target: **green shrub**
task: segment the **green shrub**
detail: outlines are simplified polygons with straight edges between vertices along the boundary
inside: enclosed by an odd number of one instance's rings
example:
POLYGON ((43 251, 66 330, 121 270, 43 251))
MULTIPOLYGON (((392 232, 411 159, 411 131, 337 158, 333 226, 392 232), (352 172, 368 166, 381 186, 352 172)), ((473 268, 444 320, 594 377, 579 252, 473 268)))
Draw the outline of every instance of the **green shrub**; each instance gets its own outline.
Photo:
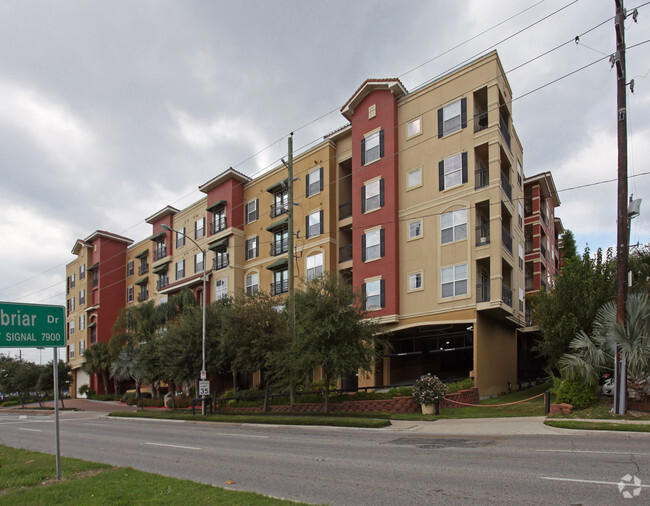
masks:
POLYGON ((598 399, 593 387, 587 385, 582 381, 578 379, 572 380, 566 379, 554 378, 554 386, 551 390, 556 396, 555 403, 566 403, 570 404, 576 409, 585 409, 598 399))
POLYGON ((90 388, 88 384, 85 384, 80 387, 79 387, 78 391, 80 395, 85 395, 89 398, 94 398, 92 397, 96 396, 96 392, 94 389, 90 388))
MULTIPOLYGON (((181 409, 189 407, 191 407, 192 401, 192 397, 186 396, 176 396, 175 399, 175 405, 177 409, 181 409)), ((167 403, 166 407, 171 408, 172 408, 172 399, 170 398, 167 402, 167 403)))
POLYGON ((21 404, 20 401, 16 400, 8 400, 10 401, 5 401, 2 405, 3 407, 7 407, 19 405, 21 404))
POLYGON ((467 378, 460 381, 452 383, 447 384, 448 389, 448 393, 454 393, 459 391, 464 390, 470 389, 474 387, 474 383, 471 378, 467 378))

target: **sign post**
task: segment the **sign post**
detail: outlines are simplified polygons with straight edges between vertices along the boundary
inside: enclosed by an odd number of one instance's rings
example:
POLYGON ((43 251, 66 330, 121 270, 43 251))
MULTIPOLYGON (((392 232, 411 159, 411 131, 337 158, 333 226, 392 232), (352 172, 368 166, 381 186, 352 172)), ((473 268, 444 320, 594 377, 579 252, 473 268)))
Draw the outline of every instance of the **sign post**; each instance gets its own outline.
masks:
POLYGON ((55 417, 56 466, 57 480, 61 480, 60 455, 59 422, 58 403, 59 399, 58 390, 58 360, 57 347, 65 347, 65 307, 61 306, 0 302, 0 348, 32 348, 53 347, 53 373, 55 417))

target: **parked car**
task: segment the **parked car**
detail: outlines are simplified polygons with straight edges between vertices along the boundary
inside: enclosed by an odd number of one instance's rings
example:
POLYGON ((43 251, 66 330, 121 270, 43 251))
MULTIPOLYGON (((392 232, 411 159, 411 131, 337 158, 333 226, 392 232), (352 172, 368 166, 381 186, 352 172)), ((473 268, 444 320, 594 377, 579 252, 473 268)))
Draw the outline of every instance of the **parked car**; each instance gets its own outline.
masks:
MULTIPOLYGON (((610 378, 606 379, 601 388, 602 394, 609 396, 613 396, 615 386, 613 377, 608 377, 610 378)), ((646 395, 650 397, 650 376, 643 381, 644 385, 643 388, 646 395)), ((628 391, 628 395, 630 399, 635 399, 637 396, 633 390, 629 389, 628 391)))

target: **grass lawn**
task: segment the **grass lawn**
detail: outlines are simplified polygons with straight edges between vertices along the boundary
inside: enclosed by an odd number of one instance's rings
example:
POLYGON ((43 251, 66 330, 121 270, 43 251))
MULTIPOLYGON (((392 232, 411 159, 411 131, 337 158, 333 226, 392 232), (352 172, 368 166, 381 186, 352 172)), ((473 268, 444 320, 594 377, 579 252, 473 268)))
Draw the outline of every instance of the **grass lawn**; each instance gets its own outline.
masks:
POLYGON ((368 428, 379 428, 389 426, 390 422, 386 417, 378 419, 373 418, 331 415, 327 416, 321 415, 305 415, 261 414, 221 414, 193 415, 187 412, 143 411, 135 412, 113 412, 109 416, 136 418, 143 418, 166 419, 213 422, 270 424, 289 425, 311 425, 368 428))
POLYGON ((61 458, 62 480, 57 482, 55 456, 46 454, 0 446, 0 504, 59 504, 64 503, 87 504, 193 504, 262 505, 303 504, 266 497, 259 494, 226 489, 134 470, 130 468, 121 468, 69 458, 61 458))
POLYGON ((595 422, 572 420, 562 420, 550 419, 544 422, 547 425, 553 427, 570 429, 593 430, 625 431, 632 432, 650 432, 650 424, 627 424, 611 422, 595 422))
POLYGON ((551 418, 555 419, 584 419, 621 420, 646 420, 650 421, 650 413, 632 410, 628 410, 624 416, 612 414, 610 411, 613 405, 613 398, 601 395, 596 403, 586 409, 576 410, 569 414, 563 415, 556 415, 551 418))

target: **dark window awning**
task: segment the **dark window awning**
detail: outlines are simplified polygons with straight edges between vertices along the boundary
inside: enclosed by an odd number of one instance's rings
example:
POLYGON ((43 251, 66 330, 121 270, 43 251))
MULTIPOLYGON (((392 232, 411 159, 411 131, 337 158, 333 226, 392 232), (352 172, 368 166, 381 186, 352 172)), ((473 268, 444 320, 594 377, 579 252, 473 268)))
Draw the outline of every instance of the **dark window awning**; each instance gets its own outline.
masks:
POLYGON ((135 254, 135 258, 141 258, 147 256, 149 252, 148 248, 147 250, 145 250, 136 255, 135 254))
POLYGON ((166 233, 167 232, 163 231, 158 234, 154 236, 151 237, 151 240, 154 241, 158 241, 161 239, 166 238, 166 233))
POLYGON ((148 279, 148 276, 146 276, 134 283, 137 285, 141 285, 147 283, 148 279))
POLYGON ((93 321, 87 325, 87 328, 91 328, 96 326, 96 321, 93 321))
POLYGON ((288 185, 288 177, 283 180, 275 183, 266 189, 267 192, 274 193, 278 191, 281 187, 288 188, 287 183, 288 185))
POLYGON ((168 267, 169 267, 168 263, 165 263, 161 265, 154 268, 152 272, 155 274, 160 274, 168 271, 168 267))
POLYGON ((97 263, 94 264, 87 268, 88 271, 92 271, 98 269, 99 265, 98 261, 97 263))
POLYGON ((222 207, 226 205, 226 200, 219 200, 206 209, 206 210, 210 212, 214 212, 217 208, 222 207))
POLYGON ((208 246, 208 250, 213 250, 221 248, 227 247, 229 242, 229 236, 228 236, 216 241, 208 246))
POLYGON ((277 270, 282 268, 288 266, 288 259, 286 258, 280 258, 271 264, 267 266, 266 265, 266 269, 271 270, 277 270))
POLYGON ((280 227, 288 223, 288 216, 285 217, 269 225, 266 229, 267 231, 271 231, 280 227))

